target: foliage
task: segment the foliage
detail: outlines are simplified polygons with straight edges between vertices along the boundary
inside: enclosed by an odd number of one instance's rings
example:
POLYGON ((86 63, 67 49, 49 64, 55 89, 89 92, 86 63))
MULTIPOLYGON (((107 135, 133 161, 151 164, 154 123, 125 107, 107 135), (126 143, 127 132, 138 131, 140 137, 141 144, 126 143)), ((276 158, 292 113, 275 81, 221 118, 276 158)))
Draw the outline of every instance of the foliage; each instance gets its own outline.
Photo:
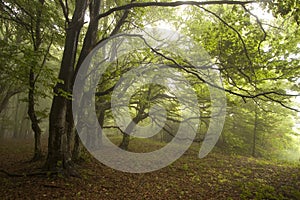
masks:
MULTIPOLYGON (((1 100, 12 91, 22 92, 31 89, 28 80, 31 69, 35 76, 34 98, 37 102, 39 120, 44 119, 49 115, 60 121, 63 127, 49 127, 54 130, 65 130, 71 143, 69 130, 73 130, 70 114, 66 110, 70 109, 73 81, 84 58, 99 42, 117 33, 135 31, 143 32, 148 27, 162 27, 175 29, 195 42, 196 46, 202 47, 208 52, 212 66, 222 77, 228 104, 226 121, 221 138, 218 144, 223 151, 249 156, 255 152, 257 157, 283 157, 291 151, 295 153, 300 150, 293 130, 296 107, 292 101, 300 92, 299 43, 300 39, 299 28, 300 5, 297 0, 279 1, 260 3, 262 9, 272 11, 274 19, 267 21, 262 20, 251 12, 251 2, 242 3, 230 1, 221 1, 212 5, 204 5, 206 1, 200 2, 180 2, 176 4, 172 1, 131 1, 127 0, 103 1, 99 10, 93 13, 93 3, 81 7, 81 1, 45 1, 44 7, 39 3, 43 1, 2 0, 0 10, 0 68, 1 100), (62 116, 57 116, 49 111, 50 97, 56 98, 63 108, 57 108, 62 116), (42 13, 38 21, 39 11, 42 13)), ((113 89, 128 71, 136 69, 141 66, 154 78, 155 72, 146 69, 149 64, 173 68, 183 76, 172 75, 180 84, 184 82, 183 77, 191 84, 198 98, 201 126, 197 131, 197 139, 201 142, 207 130, 212 111, 208 87, 204 75, 193 70, 190 61, 193 56, 199 56, 195 52, 180 50, 180 43, 174 43, 169 51, 146 46, 121 57, 111 63, 98 84, 96 96, 96 106, 99 116, 103 111, 105 116, 104 126, 115 126, 110 103, 113 89)), ((133 118, 141 114, 143 119, 138 122, 145 126, 151 121, 149 115, 150 108, 156 104, 166 108, 168 120, 165 128, 170 127, 169 135, 176 132, 178 124, 182 119, 178 103, 173 97, 172 90, 154 84, 150 84, 137 88, 129 101, 130 113, 133 118)), ((190 96, 186 90, 182 92, 188 102, 190 96)), ((266 196, 273 190, 266 185, 266 196)), ((63 144, 60 140, 48 144, 63 144)), ((130 78, 129 85, 133 83, 135 76, 130 78)), ((52 138, 61 140, 61 137, 54 136, 52 138)), ((165 129, 161 134, 167 134, 165 129)))

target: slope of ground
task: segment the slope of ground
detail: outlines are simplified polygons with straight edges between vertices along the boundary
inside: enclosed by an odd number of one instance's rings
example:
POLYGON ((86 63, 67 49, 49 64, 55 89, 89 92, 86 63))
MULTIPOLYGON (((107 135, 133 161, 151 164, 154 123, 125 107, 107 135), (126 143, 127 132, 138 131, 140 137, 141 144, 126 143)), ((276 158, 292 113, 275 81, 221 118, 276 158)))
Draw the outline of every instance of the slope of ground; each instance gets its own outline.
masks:
MULTIPOLYGON (((83 178, 64 178, 60 176, 53 177, 49 176, 16 177, 12 177, 2 172, 0 174, 0 199, 117 199, 135 199, 139 200, 146 199, 159 199, 163 200, 172 199, 276 199, 300 199, 300 168, 299 164, 287 164, 270 162, 251 158, 224 155, 219 153, 212 153, 203 159, 197 159, 197 148, 191 148, 187 153, 178 160, 169 166, 156 172, 141 174, 133 174, 120 172, 107 167, 90 157, 86 155, 86 162, 82 162, 77 166, 83 178)), ((32 163, 28 162, 31 157, 33 142, 28 140, 24 141, 5 140, 0 142, 0 158, 1 160, 0 169, 15 174, 24 174, 39 171, 44 161, 32 163)), ((132 150, 141 148, 133 142, 131 145, 132 150)))

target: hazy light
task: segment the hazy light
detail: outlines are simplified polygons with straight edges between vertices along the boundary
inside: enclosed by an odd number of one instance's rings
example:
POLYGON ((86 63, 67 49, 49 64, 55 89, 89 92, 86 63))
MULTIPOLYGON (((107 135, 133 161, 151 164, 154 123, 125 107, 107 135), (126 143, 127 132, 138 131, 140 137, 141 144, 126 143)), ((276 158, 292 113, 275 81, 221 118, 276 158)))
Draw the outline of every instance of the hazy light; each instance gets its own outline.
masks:
POLYGON ((251 4, 252 9, 251 7, 250 12, 259 18, 259 20, 266 21, 272 21, 274 19, 274 15, 273 17, 272 13, 268 12, 268 11, 261 8, 258 3, 255 3, 251 4))

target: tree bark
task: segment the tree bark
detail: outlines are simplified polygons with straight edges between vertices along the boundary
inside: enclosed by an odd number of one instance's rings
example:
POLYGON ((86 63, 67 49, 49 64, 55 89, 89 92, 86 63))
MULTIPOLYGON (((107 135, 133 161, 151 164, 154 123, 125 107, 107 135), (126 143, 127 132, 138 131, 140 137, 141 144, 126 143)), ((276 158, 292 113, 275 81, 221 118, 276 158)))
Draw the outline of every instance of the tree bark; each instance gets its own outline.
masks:
MULTIPOLYGON (((76 66, 74 74, 72 78, 72 82, 71 84, 73 85, 79 69, 82 63, 86 57, 91 51, 94 47, 96 43, 97 39, 98 24, 98 20, 97 17, 100 11, 101 0, 92 0, 89 6, 90 17, 90 21, 87 32, 85 36, 83 46, 79 57, 76 66)), ((67 118, 68 122, 69 120, 68 127, 68 134, 71 138, 74 134, 75 135, 72 156, 75 160, 78 160, 80 156, 80 152, 82 148, 80 148, 80 137, 79 137, 77 132, 75 131, 73 118, 72 113, 72 102, 68 100, 68 113, 71 113, 70 114, 67 118)))
POLYGON ((15 91, 10 91, 6 92, 6 93, 0 104, 0 115, 1 113, 4 109, 5 109, 8 104, 10 99, 15 95, 21 92, 22 91, 17 90, 15 91))
POLYGON ((258 109, 256 103, 255 105, 255 113, 254 122, 253 135, 252 150, 252 157, 256 157, 256 142, 257 134, 258 118, 258 109))
POLYGON ((123 134, 122 142, 120 143, 119 147, 124 150, 128 150, 130 139, 130 135, 132 132, 134 128, 141 120, 145 119, 147 115, 143 115, 142 113, 144 112, 144 108, 142 107, 139 111, 136 117, 135 116, 126 128, 123 134))
POLYGON ((80 138, 77 132, 75 134, 74 143, 74 147, 72 153, 72 160, 76 162, 76 161, 80 160, 80 156, 81 150, 82 149, 81 146, 80 138))
POLYGON ((41 129, 39 125, 39 121, 36 115, 35 109, 34 90, 35 87, 34 74, 32 67, 30 70, 29 80, 29 84, 28 101, 28 112, 27 112, 31 121, 31 125, 32 129, 34 132, 34 142, 35 140, 34 147, 34 154, 32 160, 32 161, 36 161, 41 159, 42 158, 41 139, 41 129))
POLYGON ((48 150, 47 161, 46 159, 45 168, 50 171, 59 169, 60 168, 64 170, 68 174, 72 173, 72 166, 71 153, 69 148, 68 150, 68 143, 67 132, 68 128, 66 127, 67 119, 66 121, 68 107, 67 105, 68 101, 66 97, 66 93, 70 93, 72 88, 72 80, 74 73, 74 69, 79 36, 84 22, 84 17, 88 2, 84 0, 77 0, 76 3, 75 8, 72 19, 68 26, 66 30, 66 37, 60 71, 59 74, 59 79, 63 81, 63 83, 59 83, 55 86, 54 91, 56 94, 53 99, 51 108, 50 112, 49 127, 48 150))
POLYGON ((72 110, 72 103, 70 99, 68 99, 67 102, 66 121, 65 125, 67 140, 67 151, 70 152, 72 151, 72 148, 74 144, 74 141, 75 129, 73 117, 72 110))
POLYGON ((19 109, 20 111, 19 105, 20 101, 19 103, 19 97, 18 95, 16 99, 16 103, 15 114, 14 119, 16 123, 14 126, 14 130, 13 137, 14 138, 16 139, 19 138, 19 128, 21 125, 19 122, 18 124, 19 120, 19 109))
MULTIPOLYGON (((41 159, 42 157, 41 140, 41 135, 42 131, 39 125, 39 121, 36 114, 35 105, 35 84, 36 82, 35 77, 34 68, 38 66, 38 62, 33 62, 30 68, 29 75, 29 81, 28 102, 28 115, 31 121, 31 126, 34 133, 34 154, 32 160, 32 161, 36 161, 41 159)), ((34 47, 34 51, 36 54, 39 50, 42 43, 41 26, 42 15, 44 3, 45 3, 45 0, 39 0, 39 2, 41 6, 37 8, 36 22, 35 27, 35 31, 32 35, 34 47)))
POLYGON ((98 136, 97 141, 99 147, 103 146, 102 145, 102 138, 103 130, 105 115, 105 109, 101 109, 99 114, 98 121, 101 128, 102 129, 98 131, 100 132, 96 135, 98 136))

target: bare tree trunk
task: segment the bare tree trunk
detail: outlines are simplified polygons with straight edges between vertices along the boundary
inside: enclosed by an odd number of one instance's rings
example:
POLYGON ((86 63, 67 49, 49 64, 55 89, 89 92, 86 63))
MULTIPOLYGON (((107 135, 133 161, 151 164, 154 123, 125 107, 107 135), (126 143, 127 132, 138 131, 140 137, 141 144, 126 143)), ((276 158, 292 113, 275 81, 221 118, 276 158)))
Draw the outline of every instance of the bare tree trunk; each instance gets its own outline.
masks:
POLYGON ((45 168, 48 170, 56 170, 59 168, 63 169, 68 174, 72 173, 72 166, 71 153, 68 147, 68 143, 67 130, 70 130, 66 127, 67 119, 66 121, 68 107, 67 105, 68 101, 66 98, 66 92, 71 92, 72 84, 72 80, 74 73, 74 69, 77 49, 79 36, 82 27, 84 22, 84 17, 87 6, 88 1, 78 0, 76 2, 74 13, 71 21, 68 25, 66 32, 66 37, 63 56, 60 70, 59 75, 59 79, 63 81, 63 83, 58 83, 54 88, 56 95, 54 96, 50 113, 49 127, 48 150, 47 161, 46 159, 45 168))
POLYGON ((99 119, 95 121, 94 124, 91 124, 91 128, 92 126, 93 128, 86 130, 88 131, 87 138, 87 145, 90 149, 94 150, 99 149, 102 145, 102 129, 104 122, 104 115, 105 111, 101 111, 103 110, 101 108, 100 114, 98 118, 99 119), (99 129, 97 125, 98 124, 98 122, 101 128, 99 129))
POLYGON ((30 120, 28 119, 27 118, 28 115, 26 111, 29 111, 28 110, 28 104, 25 104, 25 110, 23 113, 22 111, 22 116, 20 120, 21 121, 21 125, 19 127, 19 131, 18 129, 19 135, 19 137, 22 138, 26 139, 28 133, 27 133, 29 128, 30 130, 31 128, 30 120))
POLYGON ((19 128, 21 125, 19 122, 20 107, 19 106, 20 102, 19 101, 19 96, 16 96, 16 100, 15 105, 16 105, 15 110, 15 114, 14 118, 15 122, 14 127, 13 138, 19 138, 19 128))
MULTIPOLYGON (((35 97, 34 99, 35 91, 35 87, 36 79, 34 71, 34 68, 39 65, 38 64, 37 62, 33 62, 29 73, 29 81, 28 102, 28 115, 31 121, 31 126, 34 133, 34 154, 32 160, 32 161, 36 161, 41 159, 42 157, 41 140, 41 135, 42 131, 39 125, 39 121, 36 114, 35 107, 35 97)), ((39 1, 41 5, 37 10, 35 29, 35 33, 32 33, 32 38, 34 38, 34 52, 38 52, 40 48, 40 46, 42 42, 41 29, 42 11, 45 0, 39 0, 39 1)))
POLYGON ((132 132, 134 128, 142 119, 146 118, 146 114, 145 116, 141 114, 144 112, 144 108, 141 108, 138 113, 136 117, 132 119, 132 120, 126 128, 123 134, 123 138, 122 141, 119 146, 121 149, 128 150, 128 148, 130 140, 130 135, 132 132))
MULTIPOLYGON (((75 8, 72 19, 66 30, 66 37, 63 56, 59 75, 59 79, 63 81, 63 83, 58 83, 54 89, 56 94, 53 99, 50 115, 49 126, 48 153, 47 160, 44 167, 49 170, 56 170, 58 167, 58 163, 64 169, 68 169, 71 163, 70 139, 74 130, 74 124, 70 121, 74 121, 70 115, 71 111, 71 101, 69 101, 65 98, 66 92, 71 93, 72 87, 79 68, 88 54, 93 48, 97 41, 98 21, 99 20, 98 15, 100 10, 101 0, 95 0, 87 1, 83 0, 75 0, 75 8), (84 22, 85 12, 89 4, 90 20, 88 29, 85 35, 83 46, 79 57, 76 66, 75 65, 76 55, 79 35, 84 22)), ((80 147, 80 141, 78 135, 76 134, 74 143, 73 154, 73 158, 78 157, 75 155, 79 155, 80 147)), ((68 12, 68 10, 62 6, 64 11, 68 12)))
POLYGON ((23 125, 21 125, 25 128, 22 128, 23 132, 23 137, 24 139, 28 139, 30 137, 34 134, 30 125, 31 125, 31 124, 30 120, 26 119, 25 117, 23 120, 23 125))
MULTIPOLYGON (((82 63, 86 57, 91 51, 95 45, 97 40, 98 22, 98 21, 97 17, 100 11, 101 0, 92 0, 89 6, 90 17, 90 21, 86 35, 84 39, 84 41, 82 49, 77 63, 72 81, 72 86, 73 84, 79 69, 82 63)), ((72 121, 72 125, 70 122, 69 124, 70 128, 68 129, 72 131, 72 133, 68 133, 70 136, 75 134, 73 151, 72 154, 72 158, 76 160, 78 160, 80 156, 81 146, 79 135, 75 132, 74 124, 72 115, 70 118, 66 120, 72 121)), ((71 102, 71 101, 68 102, 69 105, 68 107, 71 114, 72 111, 71 102)))
POLYGON ((70 152, 72 151, 72 146, 74 145, 74 141, 75 129, 73 117, 72 110, 72 105, 71 100, 68 100, 67 105, 66 122, 67 141, 67 151, 70 152))
POLYGON ((122 142, 121 142, 119 146, 121 149, 128 150, 130 139, 130 135, 132 132, 134 128, 136 123, 135 123, 133 119, 128 126, 126 128, 123 134, 122 142))
MULTIPOLYGON (((83 130, 83 126, 80 126, 81 123, 82 125, 82 117, 81 119, 82 114, 79 114, 78 117, 77 122, 78 124, 75 131, 74 145, 72 153, 72 160, 77 161, 81 160, 80 159, 82 147, 81 141, 79 135, 80 134, 81 134, 83 130)), ((84 104, 87 103, 83 100, 79 103, 81 103, 80 107, 84 107, 84 104)), ((85 99, 84 97, 83 99, 85 99)))
POLYGON ((31 125, 32 129, 34 132, 34 154, 32 160, 32 161, 36 161, 41 159, 42 158, 41 141, 41 129, 39 125, 39 121, 37 118, 35 110, 34 90, 35 85, 34 82, 34 75, 32 67, 30 70, 29 81, 30 89, 29 87, 28 98, 28 112, 27 112, 31 121, 31 125))
POLYGON ((4 97, 1 101, 0 106, 0 115, 1 113, 4 109, 5 109, 8 104, 10 99, 15 95, 21 92, 22 91, 17 90, 15 91, 10 91, 6 92, 5 96, 4 97))
POLYGON ((74 147, 72 153, 72 160, 75 161, 81 160, 80 159, 80 155, 82 147, 81 145, 80 138, 77 132, 76 132, 74 140, 74 147))
POLYGON ((256 157, 256 142, 257 134, 258 118, 258 111, 256 103, 255 105, 255 113, 254 122, 253 135, 252 150, 252 157, 256 157))
POLYGON ((100 148, 102 145, 102 138, 103 130, 105 115, 105 110, 103 109, 101 109, 99 114, 98 121, 101 128, 97 134, 98 138, 97 139, 97 144, 100 148))

